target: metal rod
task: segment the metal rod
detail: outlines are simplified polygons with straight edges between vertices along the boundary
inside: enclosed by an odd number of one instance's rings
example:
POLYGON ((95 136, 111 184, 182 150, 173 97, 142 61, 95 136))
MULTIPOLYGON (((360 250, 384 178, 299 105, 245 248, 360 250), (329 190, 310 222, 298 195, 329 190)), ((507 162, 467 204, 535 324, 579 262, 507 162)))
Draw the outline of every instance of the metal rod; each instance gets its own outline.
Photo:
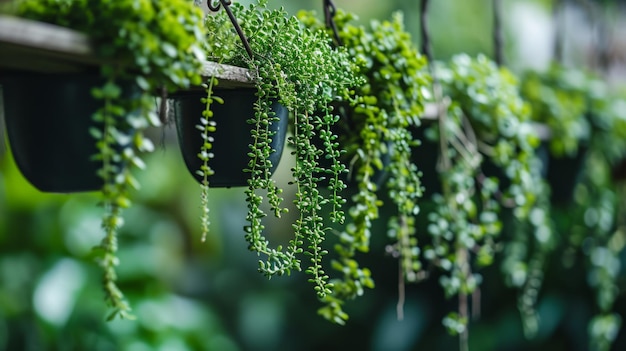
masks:
POLYGON ((336 24, 334 20, 334 17, 336 13, 336 7, 332 1, 333 0, 323 0, 324 13, 326 25, 329 28, 333 31, 334 40, 338 46, 342 46, 343 44, 338 32, 336 24))
POLYGON ((232 0, 219 0, 219 3, 213 4, 213 0, 207 0, 207 5, 210 11, 216 12, 223 8, 226 12, 230 20, 242 42, 245 49, 250 59, 253 59, 253 52, 247 39, 244 33, 232 11, 229 6, 232 4, 232 0))
POLYGON ((563 37, 561 13, 562 7, 562 0, 553 0, 553 11, 554 33, 554 37, 553 58, 556 62, 561 63, 563 62, 563 37))
POLYGON ((432 53, 430 45, 430 40, 427 23, 427 14, 428 10, 429 0, 421 0, 420 12, 421 46, 421 50, 428 60, 428 62, 432 62, 433 56, 432 58, 432 53))
POLYGON ((497 65, 500 66, 504 65, 503 48, 503 33, 501 17, 502 15, 502 5, 501 0, 493 0, 493 33, 494 55, 494 59, 497 65))

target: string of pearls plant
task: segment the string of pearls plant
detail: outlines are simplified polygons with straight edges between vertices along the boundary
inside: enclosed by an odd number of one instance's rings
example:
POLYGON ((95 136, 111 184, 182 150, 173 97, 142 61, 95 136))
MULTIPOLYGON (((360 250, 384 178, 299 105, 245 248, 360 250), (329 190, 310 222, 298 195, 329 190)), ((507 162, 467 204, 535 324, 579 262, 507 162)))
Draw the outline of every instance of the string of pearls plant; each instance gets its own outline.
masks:
MULTIPOLYGON (((319 310, 324 318, 343 325, 349 316, 342 309, 343 303, 364 294, 364 289, 375 287, 369 268, 361 267, 356 259, 357 253, 369 253, 373 222, 379 218, 379 210, 383 205, 386 197, 393 203, 395 215, 390 218, 385 235, 393 242, 387 249, 400 261, 402 280, 416 281, 420 270, 419 251, 415 234, 415 218, 420 210, 418 202, 422 195, 422 188, 419 170, 412 160, 412 153, 419 144, 411 130, 420 125, 430 78, 426 70, 426 58, 419 53, 409 33, 405 30, 401 13, 394 13, 389 21, 372 21, 367 25, 353 24, 359 18, 340 9, 333 15, 340 40, 358 66, 360 74, 366 83, 353 88, 351 103, 341 105, 343 113, 337 127, 340 146, 345 144, 346 152, 344 158, 350 166, 349 181, 358 189, 351 198, 349 212, 350 220, 346 226, 338 230, 337 258, 333 262, 333 268, 341 274, 341 278, 334 279, 335 292, 324 299, 326 305, 319 310)), ((325 25, 315 17, 315 13, 302 11, 297 16, 310 27, 324 29, 325 25)), ((331 34, 331 28, 325 28, 331 34)))
POLYGON ((254 107, 255 114, 248 122, 255 126, 253 133, 254 142, 250 146, 250 159, 246 172, 250 173, 246 197, 248 209, 245 237, 250 250, 265 258, 259 260, 259 271, 268 277, 300 271, 303 264, 318 297, 322 299, 332 293, 334 286, 330 282, 322 261, 329 251, 323 246, 329 223, 322 216, 326 208, 331 223, 343 223, 345 218, 342 208, 345 201, 339 193, 346 187, 341 176, 346 168, 339 159, 342 152, 332 128, 339 118, 330 106, 331 102, 349 98, 349 88, 362 84, 362 80, 356 73, 356 68, 345 49, 333 50, 331 38, 323 31, 306 28, 297 18, 287 15, 284 9, 269 9, 267 0, 261 0, 246 7, 236 3, 230 6, 248 40, 253 53, 251 58, 241 45, 240 40, 224 11, 206 18, 206 27, 212 32, 206 39, 207 58, 225 63, 248 68, 256 74, 257 101, 254 107), (294 208, 298 213, 296 221, 292 224, 293 236, 286 247, 278 246, 272 247, 266 236, 263 220, 268 214, 261 207, 266 200, 274 216, 279 217, 288 209, 283 204, 282 189, 270 176, 271 163, 268 158, 271 151, 270 142, 273 135, 268 126, 277 119, 270 106, 275 100, 286 107, 290 114, 290 136, 287 141, 296 162, 292 170, 292 182, 296 189, 294 208), (328 179, 329 195, 325 197, 318 184, 322 178, 328 179), (313 143, 314 135, 322 140, 321 147, 313 143), (321 157, 329 161, 328 167, 320 162, 321 157))

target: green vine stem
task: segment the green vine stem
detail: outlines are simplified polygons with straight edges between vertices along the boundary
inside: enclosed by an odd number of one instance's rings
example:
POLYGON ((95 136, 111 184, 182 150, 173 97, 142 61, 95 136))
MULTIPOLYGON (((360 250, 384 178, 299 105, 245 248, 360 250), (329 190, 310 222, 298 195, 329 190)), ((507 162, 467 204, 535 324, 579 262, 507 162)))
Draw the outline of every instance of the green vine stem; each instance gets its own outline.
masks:
POLYGON ((199 123, 196 127, 201 133, 203 141, 198 157, 202 162, 200 169, 196 171, 198 175, 202 177, 200 186, 201 190, 201 225, 202 235, 201 239, 204 243, 209 232, 210 223, 209 192, 210 185, 209 178, 214 172, 209 163, 211 158, 213 158, 212 145, 213 139, 212 134, 217 130, 215 121, 212 121, 213 113, 211 107, 214 102, 222 104, 224 103, 223 99, 213 94, 214 87, 218 84, 218 80, 214 77, 210 77, 207 83, 203 84, 207 94, 206 98, 203 98, 201 102, 205 104, 205 109, 199 123))
MULTIPOLYGON (((386 248, 390 254, 399 258, 402 280, 414 281, 418 279, 420 267, 415 227, 415 217, 419 211, 418 203, 422 193, 419 171, 412 161, 412 151, 419 145, 419 141, 414 139, 411 129, 419 125, 425 99, 425 88, 431 82, 425 69, 427 61, 418 51, 404 27, 402 14, 398 11, 387 21, 372 21, 367 25, 357 25, 352 23, 357 17, 338 8, 333 18, 342 47, 347 49, 357 63, 365 84, 353 87, 354 92, 348 104, 338 106, 345 112, 337 125, 338 141, 347 148, 343 158, 350 166, 349 180, 355 184, 357 191, 350 199, 349 220, 345 228, 337 231, 339 242, 335 247, 336 258, 333 262, 333 267, 341 276, 332 280, 334 294, 325 299, 326 306, 318 310, 324 317, 342 325, 347 317, 341 308, 344 302, 364 294, 365 288, 374 288, 374 281, 368 268, 360 267, 355 255, 370 251, 371 226, 380 216, 379 210, 383 204, 383 192, 394 206, 396 213, 387 224, 387 236, 393 243, 386 248), (379 180, 380 174, 386 174, 385 184, 379 180)), ((314 12, 301 11, 298 16, 308 27, 326 30, 330 37, 336 33, 316 17, 314 12)))
POLYGON ((119 228, 123 226, 122 209, 130 206, 130 200, 125 196, 128 184, 125 180, 123 175, 128 172, 124 162, 116 152, 120 147, 126 147, 126 145, 120 145, 119 141, 125 139, 118 132, 123 128, 117 121, 116 115, 123 116, 126 112, 122 106, 116 106, 112 103, 122 94, 121 90, 113 81, 109 81, 103 88, 94 90, 94 96, 104 101, 104 107, 93 118, 95 122, 102 123, 103 127, 101 133, 92 128, 92 133, 98 140, 97 144, 100 154, 97 158, 101 160, 103 165, 99 175, 102 177, 104 185, 102 189, 104 213, 102 223, 102 227, 105 232, 105 236, 100 245, 93 250, 96 258, 103 270, 103 287, 105 294, 105 299, 113 310, 107 319, 111 320, 118 316, 122 318, 133 319, 130 308, 117 284, 117 276, 115 268, 119 263, 116 253, 118 249, 118 240, 117 235, 119 228), (121 180, 118 175, 122 175, 121 180))

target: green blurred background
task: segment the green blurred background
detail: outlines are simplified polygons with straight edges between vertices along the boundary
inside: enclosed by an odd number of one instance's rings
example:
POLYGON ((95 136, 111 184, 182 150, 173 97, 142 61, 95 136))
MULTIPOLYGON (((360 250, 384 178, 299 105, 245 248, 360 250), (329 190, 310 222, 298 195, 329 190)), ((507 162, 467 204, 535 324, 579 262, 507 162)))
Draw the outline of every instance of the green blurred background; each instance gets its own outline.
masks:
MULTIPOLYGON (((352 318, 342 327, 330 324, 316 314, 319 305, 303 273, 269 280, 256 273, 257 257, 248 251, 243 236, 246 209, 243 189, 212 189, 210 201, 212 226, 207 242, 200 242, 199 186, 185 168, 176 140, 174 126, 154 131, 153 139, 160 147, 148 157, 146 170, 136 173, 143 187, 134 193, 135 205, 125 213, 126 223, 120 236, 120 283, 139 318, 135 321, 104 321, 106 311, 100 286, 100 269, 86 256, 101 237, 99 224, 101 212, 95 194, 46 194, 38 192, 19 174, 5 140, 0 143, 0 350, 165 350, 331 350, 348 348, 358 350, 457 350, 458 339, 447 335, 440 321, 455 306, 454 301, 446 301, 435 277, 421 284, 407 286, 404 320, 398 321, 396 311, 398 298, 397 261, 385 254, 384 212, 377 224, 371 253, 363 257, 364 266, 371 267, 377 287, 346 307, 352 318)), ((595 311, 592 294, 586 283, 582 266, 565 267, 557 261, 548 272, 538 308, 542 319, 541 330, 534 340, 525 340, 516 303, 516 292, 505 286, 497 264, 484 271, 481 315, 470 326, 470 350, 587 350, 587 323, 595 311)), ((432 0, 429 22, 435 58, 444 60, 460 52, 493 54, 491 0, 432 0)), ((505 63, 515 71, 546 67, 552 57, 552 29, 550 1, 504 0, 505 63)), ((570 8, 564 52, 565 61, 572 65, 603 70, 617 89, 621 89, 624 46, 618 33, 625 22, 619 6, 609 2, 598 15, 610 30, 612 65, 598 68, 597 60, 598 25, 583 12, 570 8)), ((407 27, 419 45, 419 0, 370 1, 336 0, 336 6, 358 14, 362 22, 387 19, 394 10, 403 10, 407 27)), ((322 1, 270 1, 271 6, 284 6, 293 15, 300 9, 313 9, 322 14, 322 1)), ((268 223, 270 239, 279 240, 290 233, 289 220, 268 223)), ((291 163, 289 152, 285 152, 275 178, 285 185, 291 163)), ((626 350, 626 332, 621 331, 613 349, 626 350)), ((615 309, 624 316, 626 300, 622 292, 615 309)), ((557 213, 567 223, 568 210, 557 213)))

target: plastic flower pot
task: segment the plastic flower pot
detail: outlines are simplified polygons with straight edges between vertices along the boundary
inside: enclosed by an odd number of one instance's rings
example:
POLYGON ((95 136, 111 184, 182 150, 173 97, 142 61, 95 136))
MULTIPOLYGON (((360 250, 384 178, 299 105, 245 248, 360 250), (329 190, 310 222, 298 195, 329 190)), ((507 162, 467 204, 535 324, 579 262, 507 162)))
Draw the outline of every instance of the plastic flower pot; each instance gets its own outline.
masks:
MULTIPOLYGON (((6 127, 9 144, 16 163, 23 176, 35 187, 43 192, 67 193, 99 190, 104 182, 97 174, 102 162, 92 160, 93 156, 98 153, 95 140, 88 131, 93 125, 92 116, 102 105, 102 101, 94 99, 91 94, 91 89, 102 85, 103 81, 98 74, 32 74, 6 75, 0 78, 2 87, 6 127)), ((131 93, 135 89, 126 89, 125 93, 131 93)))
MULTIPOLYGON (((237 187, 246 186, 251 174, 243 170, 248 169, 250 146, 254 142, 250 131, 255 127, 247 121, 254 117, 254 104, 257 100, 255 88, 247 89, 216 89, 213 95, 218 96, 224 100, 224 104, 215 103, 210 106, 213 112, 212 120, 216 122, 216 130, 213 134, 212 151, 214 157, 209 160, 209 165, 215 173, 208 177, 210 187, 237 187)), ((198 182, 202 182, 202 177, 196 173, 201 168, 202 162, 198 156, 204 141, 197 127, 199 123, 206 106, 200 100, 207 95, 205 91, 189 91, 176 93, 172 97, 179 144, 186 167, 198 182)), ((272 165, 271 172, 276 170, 283 152, 288 126, 288 113, 287 108, 276 102, 271 105, 273 111, 280 120, 271 123, 270 128, 274 133, 270 145, 273 151, 270 155, 269 159, 272 165)))

